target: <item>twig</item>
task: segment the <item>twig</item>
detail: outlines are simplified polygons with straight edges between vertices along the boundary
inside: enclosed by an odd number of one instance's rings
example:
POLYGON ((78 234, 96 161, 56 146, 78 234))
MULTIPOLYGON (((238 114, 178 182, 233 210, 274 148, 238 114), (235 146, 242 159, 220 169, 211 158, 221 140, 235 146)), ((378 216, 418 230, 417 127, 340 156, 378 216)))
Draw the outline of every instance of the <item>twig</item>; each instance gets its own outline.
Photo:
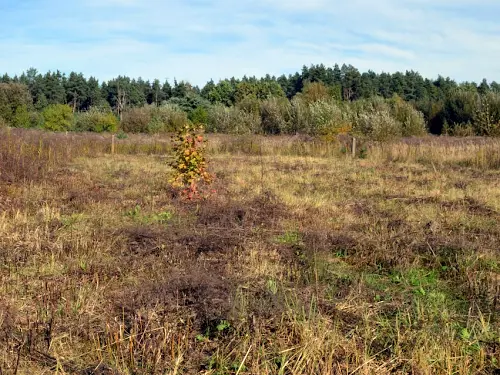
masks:
POLYGON ((243 367, 246 360, 249 354, 252 347, 252 345, 250 345, 246 353, 246 354, 243 359, 236 373, 236 375, 239 375, 240 372, 243 367))

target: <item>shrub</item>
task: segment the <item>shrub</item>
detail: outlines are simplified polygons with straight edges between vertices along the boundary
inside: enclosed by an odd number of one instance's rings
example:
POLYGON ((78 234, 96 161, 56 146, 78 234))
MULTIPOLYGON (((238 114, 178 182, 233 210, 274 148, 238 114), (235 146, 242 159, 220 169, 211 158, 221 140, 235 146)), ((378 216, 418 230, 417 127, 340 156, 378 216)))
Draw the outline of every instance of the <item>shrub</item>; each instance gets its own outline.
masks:
POLYGON ((473 118, 474 122, 473 123, 475 131, 477 135, 488 136, 495 136, 500 135, 500 115, 497 111, 497 109, 494 101, 496 96, 498 95, 495 94, 491 95, 486 95, 482 97, 478 104, 478 107, 475 112, 473 118))
POLYGON ((74 116, 72 110, 69 106, 61 104, 52 104, 45 108, 42 113, 44 122, 43 123, 43 128, 47 130, 56 131, 66 131, 71 130, 74 120, 74 116))
POLYGON ((312 121, 309 105, 302 99, 298 95, 291 100, 291 120, 288 127, 287 132, 290 133, 300 133, 298 132, 310 133, 313 126, 312 121))
POLYGON ((16 108, 12 124, 14 127, 23 128, 27 128, 31 127, 31 117, 27 107, 24 103, 23 105, 19 106, 16 108))
POLYGON ((148 132, 152 133, 173 132, 183 127, 186 123, 188 119, 187 114, 179 106, 172 104, 166 104, 159 107, 148 107, 151 111, 151 119, 148 125, 148 132))
POLYGON ((243 111, 247 113, 253 114, 257 116, 260 116, 260 111, 261 101, 254 96, 247 96, 240 100, 236 105, 238 109, 243 111))
POLYGON ((392 115, 401 125, 401 132, 403 136, 418 136, 423 135, 427 132, 426 127, 425 121, 422 113, 418 111, 409 103, 396 96, 390 100, 391 111, 392 115))
POLYGON ((479 95, 473 91, 461 88, 457 88, 450 91, 446 97, 443 108, 443 114, 446 120, 450 124, 464 124, 472 121, 476 109, 478 104, 479 95))
POLYGON ((30 127, 35 128, 39 128, 43 127, 44 119, 43 114, 37 111, 32 110, 34 111, 29 111, 29 115, 30 127))
POLYGON ((290 126, 292 118, 292 112, 290 102, 284 98, 271 98, 261 102, 260 115, 261 113, 261 123, 262 131, 266 134, 275 134, 286 133, 290 126))
POLYGON ((372 98, 358 100, 350 103, 350 107, 355 117, 365 113, 380 112, 386 111, 390 112, 391 110, 389 105, 386 99, 381 97, 377 96, 372 98))
POLYGON ((196 109, 200 107, 209 108, 210 102, 199 95, 193 92, 189 91, 185 96, 181 97, 174 97, 168 100, 167 103, 177 106, 191 117, 192 112, 196 110, 196 109))
POLYGON ((309 104, 311 119, 311 123, 312 127, 309 129, 309 133, 321 135, 335 135, 349 132, 352 128, 350 117, 350 111, 348 106, 342 106, 332 101, 325 101, 321 100, 309 104))
POLYGON ((455 123, 453 127, 446 132, 450 135, 461 137, 466 137, 473 136, 476 134, 474 128, 470 122, 469 123, 463 124, 456 124, 455 123))
POLYGON ((208 115, 208 121, 206 131, 216 133, 241 134, 245 134, 258 133, 260 130, 260 117, 256 114, 247 112, 236 107, 226 107, 220 104, 217 104, 209 108, 208 115))
POLYGON ((206 125, 208 122, 208 112, 206 108, 202 106, 199 106, 190 113, 188 117, 190 121, 195 124, 201 124, 206 125))
POLYGON ((79 131, 104 132, 115 132, 118 127, 118 120, 115 115, 111 112, 101 110, 97 108, 91 108, 86 112, 80 113, 76 116, 75 123, 75 129, 79 131))
POLYGON ((500 120, 500 93, 494 92, 487 92, 480 100, 488 103, 489 110, 494 123, 498 123, 500 120))
POLYGON ((121 128, 124 132, 137 133, 143 133, 148 132, 150 123, 152 119, 151 112, 148 107, 142 107, 138 108, 130 108, 123 112, 123 117, 121 123, 121 128))
POLYGON ((390 112, 386 110, 376 111, 363 113, 358 116, 357 126, 357 130, 363 134, 374 140, 381 141, 387 141, 401 136, 402 134, 401 124, 397 120, 393 118, 390 112))
MULTIPOLYGON (((16 113, 19 108, 25 108, 27 113, 31 110, 33 105, 31 96, 28 89, 25 85, 14 83, 0 83, 0 116, 8 123, 16 127, 15 122, 16 113)), ((25 124, 23 127, 27 127, 25 124)))
POLYGON ((147 105, 140 108, 132 108, 127 110, 124 114, 121 127, 124 132, 141 133, 154 133, 173 132, 183 127, 188 120, 187 114, 178 105, 168 102, 161 106, 147 105))
POLYGON ((304 86, 302 93, 302 97, 306 103, 310 104, 318 101, 328 101, 332 96, 331 92, 327 86, 320 82, 307 82, 304 86))

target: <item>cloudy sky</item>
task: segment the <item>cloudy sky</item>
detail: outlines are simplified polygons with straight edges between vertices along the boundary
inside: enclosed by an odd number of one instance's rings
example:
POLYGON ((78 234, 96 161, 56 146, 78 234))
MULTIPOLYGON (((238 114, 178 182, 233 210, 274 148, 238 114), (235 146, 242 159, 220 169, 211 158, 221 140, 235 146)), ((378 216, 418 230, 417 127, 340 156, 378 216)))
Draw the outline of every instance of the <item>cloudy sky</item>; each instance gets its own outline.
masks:
POLYGON ((327 67, 337 63, 352 64, 362 71, 371 69, 377 72, 416 70, 426 77, 433 78, 440 74, 462 81, 486 79, 500 81, 500 1, 494 0, 271 0, 87 0, 78 1, 55 0, 0 0, 0 73, 18 74, 32 66, 42 72, 59 69, 64 72, 76 71, 102 79, 109 79, 120 74, 135 77, 186 80, 202 86, 210 77, 216 80, 233 76, 293 73, 305 65, 324 63, 327 67))

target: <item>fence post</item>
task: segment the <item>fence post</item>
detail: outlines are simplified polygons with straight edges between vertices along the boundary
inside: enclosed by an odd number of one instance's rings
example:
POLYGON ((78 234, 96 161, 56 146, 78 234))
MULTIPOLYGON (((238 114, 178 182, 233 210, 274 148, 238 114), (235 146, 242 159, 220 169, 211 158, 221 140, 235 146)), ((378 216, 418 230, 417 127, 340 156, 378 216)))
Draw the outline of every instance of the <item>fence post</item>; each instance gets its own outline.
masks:
POLYGON ((112 134, 111 152, 112 155, 116 154, 115 153, 115 136, 116 135, 112 134))
POLYGON ((355 158, 356 154, 356 139, 357 138, 353 137, 352 142, 352 157, 355 158))

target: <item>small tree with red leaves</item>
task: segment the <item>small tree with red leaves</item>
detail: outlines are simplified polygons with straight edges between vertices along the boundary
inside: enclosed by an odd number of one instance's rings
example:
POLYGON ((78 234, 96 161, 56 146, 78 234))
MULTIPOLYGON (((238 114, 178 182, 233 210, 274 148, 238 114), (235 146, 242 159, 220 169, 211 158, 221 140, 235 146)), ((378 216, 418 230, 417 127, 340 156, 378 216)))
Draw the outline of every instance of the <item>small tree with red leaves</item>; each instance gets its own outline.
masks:
POLYGON ((181 198, 188 200, 193 200, 206 198, 209 194, 208 186, 212 183, 214 176, 207 171, 207 162, 205 158, 205 139, 203 135, 203 126, 189 123, 179 129, 174 137, 174 147, 175 159, 171 165, 174 169, 174 175, 170 181, 171 185, 175 188, 180 190, 181 198))

